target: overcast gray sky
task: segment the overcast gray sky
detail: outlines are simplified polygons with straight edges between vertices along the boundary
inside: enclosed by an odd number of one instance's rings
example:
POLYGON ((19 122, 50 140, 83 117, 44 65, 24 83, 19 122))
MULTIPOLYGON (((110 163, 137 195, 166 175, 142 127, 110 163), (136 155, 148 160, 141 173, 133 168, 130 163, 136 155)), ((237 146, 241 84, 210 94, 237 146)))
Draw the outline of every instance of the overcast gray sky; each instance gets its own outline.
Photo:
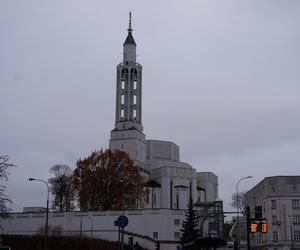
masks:
POLYGON ((94 150, 108 147, 110 130, 114 128, 116 67, 122 60, 122 46, 127 34, 128 12, 132 10, 133 34, 137 45, 138 61, 143 65, 143 122, 146 138, 172 141, 179 145, 181 150, 181 160, 190 164, 199 171, 211 171, 219 177, 219 193, 226 210, 230 210, 230 199, 239 178, 253 174, 253 179, 243 181, 239 186, 240 192, 251 188, 266 176, 300 174, 300 27, 300 1, 254 0, 249 1, 181 0, 150 1, 132 0, 121 1, 31 0, 1 0, 0 8, 0 155, 8 155, 18 168, 10 170, 7 193, 12 198, 14 211, 21 211, 24 206, 45 206, 46 191, 42 183, 28 181, 28 177, 49 179, 49 167, 55 164, 67 164, 73 168, 77 159, 88 155, 94 150))

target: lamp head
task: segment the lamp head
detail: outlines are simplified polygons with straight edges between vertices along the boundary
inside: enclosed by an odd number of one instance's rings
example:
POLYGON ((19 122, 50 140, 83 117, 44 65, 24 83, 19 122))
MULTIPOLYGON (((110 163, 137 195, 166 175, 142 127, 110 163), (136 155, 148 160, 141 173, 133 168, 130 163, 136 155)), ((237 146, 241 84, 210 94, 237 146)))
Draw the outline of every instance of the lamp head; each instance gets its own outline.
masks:
POLYGON ((34 181, 36 179, 32 178, 27 179, 30 181, 34 181))

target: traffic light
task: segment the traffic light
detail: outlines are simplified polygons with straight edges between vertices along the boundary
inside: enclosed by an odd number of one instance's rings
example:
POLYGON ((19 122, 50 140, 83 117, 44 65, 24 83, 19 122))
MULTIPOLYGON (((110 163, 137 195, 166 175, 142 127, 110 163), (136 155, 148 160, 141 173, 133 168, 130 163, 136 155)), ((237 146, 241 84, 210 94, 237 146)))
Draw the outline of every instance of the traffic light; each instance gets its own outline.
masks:
POLYGON ((244 209, 245 215, 246 213, 247 218, 250 217, 250 207, 248 206, 247 205, 244 209))
POLYGON ((262 219, 261 222, 261 227, 262 233, 267 233, 267 220, 266 219, 262 219))
POLYGON ((262 206, 255 206, 255 219, 261 219, 262 217, 262 206))
POLYGON ((160 243, 161 242, 157 241, 155 243, 155 250, 160 250, 160 243))
POLYGON ((255 233, 258 232, 258 224, 256 223, 251 222, 250 227, 250 231, 251 233, 255 233))

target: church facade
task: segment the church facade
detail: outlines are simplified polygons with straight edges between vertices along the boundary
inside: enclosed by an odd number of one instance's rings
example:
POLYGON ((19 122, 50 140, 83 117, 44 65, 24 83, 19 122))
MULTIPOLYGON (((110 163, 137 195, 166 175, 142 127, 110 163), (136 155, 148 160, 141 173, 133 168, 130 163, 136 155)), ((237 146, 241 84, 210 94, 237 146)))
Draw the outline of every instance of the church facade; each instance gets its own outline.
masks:
POLYGON ((123 61, 117 66, 116 87, 116 103, 115 126, 111 133, 109 146, 112 151, 119 150, 127 152, 132 160, 142 169, 145 179, 149 185, 150 189, 150 194, 144 207, 145 208, 185 209, 190 196, 196 202, 215 201, 218 197, 218 180, 217 176, 210 172, 197 172, 196 169, 187 163, 180 161, 180 148, 174 142, 157 140, 147 140, 143 132, 142 117, 142 66, 136 60, 136 48, 137 46, 132 33, 131 17, 129 23, 128 33, 123 46, 123 61))

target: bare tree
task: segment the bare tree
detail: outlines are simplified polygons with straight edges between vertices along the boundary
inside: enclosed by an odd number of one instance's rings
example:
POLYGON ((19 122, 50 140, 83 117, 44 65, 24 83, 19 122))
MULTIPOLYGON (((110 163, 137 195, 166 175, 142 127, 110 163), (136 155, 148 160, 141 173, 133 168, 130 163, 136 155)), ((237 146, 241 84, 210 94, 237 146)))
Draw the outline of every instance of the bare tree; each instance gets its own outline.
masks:
POLYGON ((231 204, 232 207, 236 208, 238 207, 242 212, 244 215, 244 206, 245 208, 244 200, 244 196, 246 192, 246 191, 243 192, 233 193, 231 199, 232 199, 231 204))
POLYGON ((54 198, 52 202, 52 209, 58 211, 70 211, 74 210, 75 206, 74 203, 75 199, 75 195, 73 185, 73 176, 72 169, 67 165, 55 165, 50 168, 49 172, 55 175, 51 178, 48 181, 50 185, 50 190, 54 198))
POLYGON ((8 170, 10 167, 14 167, 16 166, 12 163, 10 161, 8 156, 3 155, 1 156, 0 157, 0 182, 1 180, 0 189, 0 217, 7 217, 10 210, 10 208, 8 208, 8 204, 11 203, 12 203, 8 196, 5 194, 6 188, 6 186, 2 183, 8 180, 8 176, 9 174, 8 170))

